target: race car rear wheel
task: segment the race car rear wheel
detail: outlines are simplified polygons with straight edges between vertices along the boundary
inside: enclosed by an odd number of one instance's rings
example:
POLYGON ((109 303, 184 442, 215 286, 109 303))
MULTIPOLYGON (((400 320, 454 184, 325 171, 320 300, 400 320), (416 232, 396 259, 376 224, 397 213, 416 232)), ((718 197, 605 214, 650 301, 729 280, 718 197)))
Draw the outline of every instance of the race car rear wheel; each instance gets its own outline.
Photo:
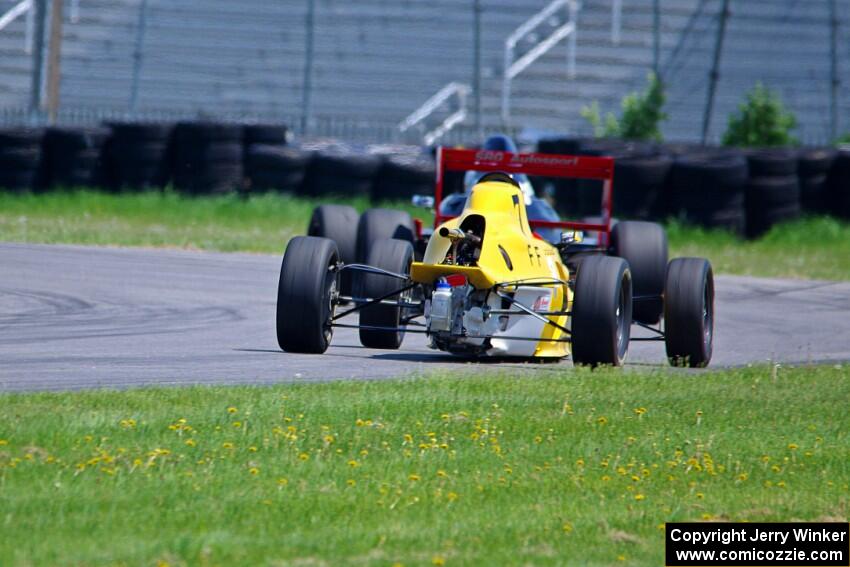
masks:
POLYGON ((339 254, 336 244, 331 239, 305 236, 300 236, 292 239, 286 249, 281 268, 278 291, 276 322, 278 344, 284 351, 302 353, 323 353, 329 346, 332 336, 331 318, 334 311, 338 282, 338 272, 334 269, 339 259, 339 254))
POLYGON ((370 209, 362 214, 357 227, 356 250, 357 262, 368 263, 369 254, 372 247, 377 241, 384 239, 396 239, 414 243, 414 224, 409 214, 403 211, 387 209, 370 209))
POLYGON ((665 337, 666 352, 671 365, 678 366, 705 367, 711 359, 713 347, 714 299, 714 284, 712 267, 707 260, 700 258, 676 258, 670 262, 667 270, 664 301, 665 337))
POLYGON ((633 315, 634 320, 647 324, 655 324, 659 322, 663 311, 662 297, 668 260, 668 246, 666 234, 663 228, 656 223, 637 221, 621 221, 612 229, 612 255, 626 259, 632 274, 634 292, 633 315))
MULTIPOLYGON (((402 319, 405 309, 399 306, 384 304, 377 304, 363 308, 360 312, 360 325, 374 327, 387 327, 393 330, 359 329, 360 343, 365 347, 380 349, 399 349, 404 337, 402 319)), ((384 239, 373 242, 366 264, 398 274, 409 274, 413 256, 413 250, 410 243, 392 239, 384 239)), ((405 286, 406 282, 389 276, 370 273, 361 273, 355 286, 357 298, 377 299, 405 286)), ((405 301, 409 300, 410 292, 388 298, 392 300, 405 301)))
MULTIPOLYGON (((357 260, 356 253, 357 231, 359 215, 353 207, 340 205, 321 205, 314 209, 309 222, 307 235, 328 238, 336 243, 341 261, 346 264, 354 264, 357 260)), ((343 270, 340 277, 340 293, 349 297, 352 293, 352 284, 353 272, 349 270, 343 270)))
POLYGON ((575 364, 596 366, 601 365, 619 366, 623 364, 628 350, 632 317, 632 278, 628 263, 624 259, 605 256, 591 256, 584 259, 579 267, 575 287, 575 294, 572 309, 571 331, 573 360, 575 364))

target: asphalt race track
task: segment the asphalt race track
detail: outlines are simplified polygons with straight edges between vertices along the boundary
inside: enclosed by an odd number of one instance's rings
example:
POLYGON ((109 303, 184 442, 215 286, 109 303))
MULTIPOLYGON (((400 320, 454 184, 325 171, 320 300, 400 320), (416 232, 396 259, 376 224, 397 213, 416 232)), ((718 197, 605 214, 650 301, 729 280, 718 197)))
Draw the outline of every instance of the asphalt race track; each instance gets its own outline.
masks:
MULTIPOLYGON (((361 348, 355 330, 338 330, 326 355, 296 355, 279 352, 274 329, 276 289, 280 258, 274 256, 163 250, 0 244, 0 391, 8 391, 120 387, 153 384, 229 384, 390 377, 445 368, 478 371, 498 370, 550 372, 572 366, 568 360, 549 365, 510 362, 470 364, 427 348, 422 335, 408 335, 400 351, 380 351, 361 348)), ((717 278, 715 355, 711 366, 732 366, 769 361, 773 362, 850 361, 850 283, 778 280, 723 276, 717 278)), ((629 363, 664 366, 663 343, 632 343, 629 363)))

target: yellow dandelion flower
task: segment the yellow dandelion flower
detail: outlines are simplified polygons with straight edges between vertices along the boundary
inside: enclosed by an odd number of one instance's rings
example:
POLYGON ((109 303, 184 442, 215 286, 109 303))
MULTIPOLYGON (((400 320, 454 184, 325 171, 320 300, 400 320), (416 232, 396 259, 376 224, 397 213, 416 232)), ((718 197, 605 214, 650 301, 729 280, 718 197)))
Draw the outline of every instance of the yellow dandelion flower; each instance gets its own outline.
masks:
POLYGON ((635 500, 640 501, 644 500, 645 499, 645 495, 641 493, 639 493, 634 496, 635 500))
POLYGON ((408 434, 404 434, 403 438, 405 443, 411 443, 413 442, 413 438, 412 435, 408 434))
POLYGON ((367 456, 369 453, 370 452, 366 449, 362 449, 360 452, 360 455, 363 456, 367 456))
POLYGON ((408 476, 409 480, 415 482, 420 480, 420 476, 417 474, 413 473, 408 476))
POLYGON ((608 419, 604 416, 601 416, 597 419, 597 423, 600 425, 605 425, 608 423, 608 419))
POLYGON ((352 487, 356 485, 356 481, 353 479, 348 479, 346 482, 348 486, 352 487))
POLYGON ((443 556, 437 555, 433 557, 432 558, 432 564, 436 566, 441 566, 445 565, 445 559, 443 556))
POLYGON ((580 458, 576 460, 576 465, 580 467, 584 467, 585 466, 585 462, 583 458, 580 458))
POLYGON ((348 465, 353 468, 355 468, 359 466, 359 464, 355 459, 354 461, 353 459, 348 461, 348 465))
POLYGON ((283 477, 281 477, 277 479, 277 484, 280 486, 284 486, 288 485, 288 479, 283 477))
POLYGON ((359 427, 361 427, 364 425, 364 421, 362 419, 358 418, 355 422, 355 425, 359 427))
POLYGON ((221 446, 225 449, 233 449, 234 447, 233 443, 229 442, 224 442, 221 446))
POLYGON ((785 488, 786 484, 785 481, 780 481, 776 483, 776 487, 777 486, 781 488, 785 488))
POLYGON ((646 413, 647 412, 646 408, 642 407, 639 407, 634 409, 634 413, 639 416, 640 416, 646 413))
POLYGON ((704 499, 704 494, 701 492, 697 492, 695 495, 697 499, 704 499))
POLYGON ((764 455, 761 457, 761 461, 764 463, 765 463, 769 462, 770 458, 768 455, 764 455))
POLYGON ((573 526, 570 522, 566 522, 562 525, 562 529, 564 533, 569 533, 573 531, 573 526))
POLYGON ((4 446, 8 445, 8 441, 5 439, 0 439, 0 446, 4 446))
POLYGON ((303 461, 306 461, 310 458, 309 454, 303 452, 299 454, 299 459, 303 461))
POLYGON ((242 424, 240 421, 236 421, 232 423, 232 426, 235 428, 240 428, 242 424))
POLYGON ((443 470, 438 470, 436 474, 438 475, 436 476, 443 478, 447 477, 447 473, 443 470))
POLYGON ((617 560, 622 562, 626 561, 626 557, 623 555, 618 555, 617 558, 617 560))
POLYGON ((538 435, 534 437, 534 441, 537 445, 538 444, 542 443, 542 437, 538 435))
POLYGON ((746 473, 742 473, 738 475, 737 479, 742 482, 747 480, 748 478, 748 474, 746 473))
POLYGON ((250 446, 249 449, 250 452, 257 452, 258 450, 259 449, 255 446, 250 446))
POLYGON ((323 437, 325 444, 326 443, 330 444, 334 442, 335 439, 333 435, 329 434, 328 434, 323 437))
POLYGON ((774 473, 778 473, 781 471, 781 467, 779 465, 773 464, 775 465, 772 465, 771 469, 774 473))
POLYGON ((793 451, 798 449, 798 445, 795 443, 791 443, 789 444, 788 445, 788 449, 793 451))
POLYGON ((449 501, 452 502, 456 501, 459 497, 459 495, 455 492, 450 492, 452 491, 448 492, 446 496, 449 501))
POLYGON ((252 475, 258 475, 260 471, 259 470, 257 467, 252 467, 249 469, 249 473, 252 475))
POLYGON ((607 475, 603 475, 601 478, 601 479, 603 482, 607 482, 611 480, 611 477, 607 475))
POLYGON ((238 412, 238 409, 235 407, 231 406, 227 408, 227 412, 231 414, 234 414, 238 412))
POLYGON ((187 439, 185 442, 186 445, 192 447, 196 446, 196 444, 195 440, 190 438, 191 439, 187 439))

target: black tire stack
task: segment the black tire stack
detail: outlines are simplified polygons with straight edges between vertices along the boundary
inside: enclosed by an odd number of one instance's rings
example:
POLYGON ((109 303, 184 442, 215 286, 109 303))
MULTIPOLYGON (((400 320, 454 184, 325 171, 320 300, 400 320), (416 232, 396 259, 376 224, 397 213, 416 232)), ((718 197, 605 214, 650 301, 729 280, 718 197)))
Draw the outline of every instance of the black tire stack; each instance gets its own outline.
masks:
POLYGON ((47 129, 43 142, 44 186, 50 188, 97 187, 104 185, 103 147, 109 137, 109 129, 100 127, 84 128, 66 128, 55 127, 47 129))
POLYGON ((254 144, 247 149, 245 165, 246 186, 249 193, 259 193, 267 191, 273 191, 302 194, 307 167, 310 159, 310 154, 296 147, 274 145, 254 144))
POLYGON ((195 122, 178 123, 173 131, 170 150, 172 179, 176 188, 182 192, 193 195, 207 195, 228 193, 241 187, 243 176, 243 127, 238 124, 195 122))
POLYGON ((245 124, 244 129, 243 143, 246 150, 256 145, 268 145, 283 146, 288 144, 290 139, 290 132, 288 127, 283 124, 245 124))
POLYGON ((22 192, 34 189, 40 184, 40 179, 43 131, 39 129, 25 129, 12 129, 0 130, 0 188, 16 192, 22 192))
POLYGON ((748 177, 747 161, 739 151, 708 151, 704 153, 679 156, 673 163, 666 195, 666 199, 671 206, 669 213, 688 223, 710 228, 720 228, 739 234, 743 233, 745 221, 744 196, 748 177))
POLYGON ((828 200, 830 212, 838 216, 850 219, 850 147, 845 146, 840 149, 838 153, 828 176, 828 200))
POLYGON ((819 213, 828 212, 828 175, 836 159, 837 151, 831 148, 808 148, 800 151, 798 161, 798 172, 800 188, 800 199, 802 211, 819 213))
POLYGON ((796 150, 784 149, 752 150, 746 154, 750 173, 746 189, 746 235, 752 239, 765 233, 775 224, 800 217, 800 183, 797 175, 798 167, 798 155, 796 150))
MULTIPOLYGON (((578 182, 573 179, 542 177, 532 176, 531 181, 538 195, 548 195, 552 197, 559 213, 569 216, 579 216, 579 208, 575 190, 578 182)), ((557 138, 548 138, 539 140, 536 149, 537 153, 556 155, 579 155, 582 139, 569 137, 559 137, 557 138)))
POLYGON ((106 162, 106 185, 113 190, 142 190, 164 186, 169 176, 168 145, 171 125, 159 123, 110 123, 111 135, 104 150, 106 162))
POLYGON ((382 161, 378 156, 356 151, 347 145, 335 143, 336 144, 320 144, 304 148, 314 150, 308 165, 304 186, 305 193, 310 196, 344 195, 348 197, 369 197, 372 193, 375 178, 382 161))
POLYGON ((375 177, 372 189, 372 200, 376 202, 384 201, 405 200, 409 201, 414 195, 432 195, 434 189, 436 166, 434 159, 423 153, 418 147, 402 146, 377 146, 369 149, 369 153, 376 155, 380 158, 381 162, 375 177))

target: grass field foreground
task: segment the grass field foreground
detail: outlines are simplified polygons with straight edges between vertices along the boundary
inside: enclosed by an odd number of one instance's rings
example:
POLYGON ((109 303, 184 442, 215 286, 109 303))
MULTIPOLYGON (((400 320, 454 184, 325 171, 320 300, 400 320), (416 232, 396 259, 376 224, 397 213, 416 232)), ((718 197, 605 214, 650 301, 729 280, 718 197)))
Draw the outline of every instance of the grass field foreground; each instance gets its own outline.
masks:
POLYGON ((837 365, 799 368, 762 367, 706 372, 600 370, 454 378, 434 376, 404 381, 341 382, 297 386, 166 389, 1 395, 0 400, 0 564, 5 565, 540 565, 663 565, 663 522, 677 520, 847 520, 850 491, 850 416, 841 400, 850 399, 850 367, 837 365))
MULTIPOLYGON (((370 206, 368 199, 306 199, 286 195, 266 194, 245 200, 235 196, 185 198, 173 192, 152 192, 115 195, 92 191, 80 191, 17 195, 0 192, 0 241, 128 246, 171 247, 206 250, 281 253, 292 236, 304 233, 312 208, 323 202, 339 202, 352 205, 362 212, 370 206)), ((674 223, 667 225, 673 256, 704 256, 710 259, 718 273, 779 277, 844 280, 850 279, 850 223, 826 217, 804 219, 777 226, 761 239, 748 241, 724 232, 703 230, 674 223)), ((433 218, 430 212, 405 203, 389 203, 383 205, 406 210, 430 224, 433 218)))

